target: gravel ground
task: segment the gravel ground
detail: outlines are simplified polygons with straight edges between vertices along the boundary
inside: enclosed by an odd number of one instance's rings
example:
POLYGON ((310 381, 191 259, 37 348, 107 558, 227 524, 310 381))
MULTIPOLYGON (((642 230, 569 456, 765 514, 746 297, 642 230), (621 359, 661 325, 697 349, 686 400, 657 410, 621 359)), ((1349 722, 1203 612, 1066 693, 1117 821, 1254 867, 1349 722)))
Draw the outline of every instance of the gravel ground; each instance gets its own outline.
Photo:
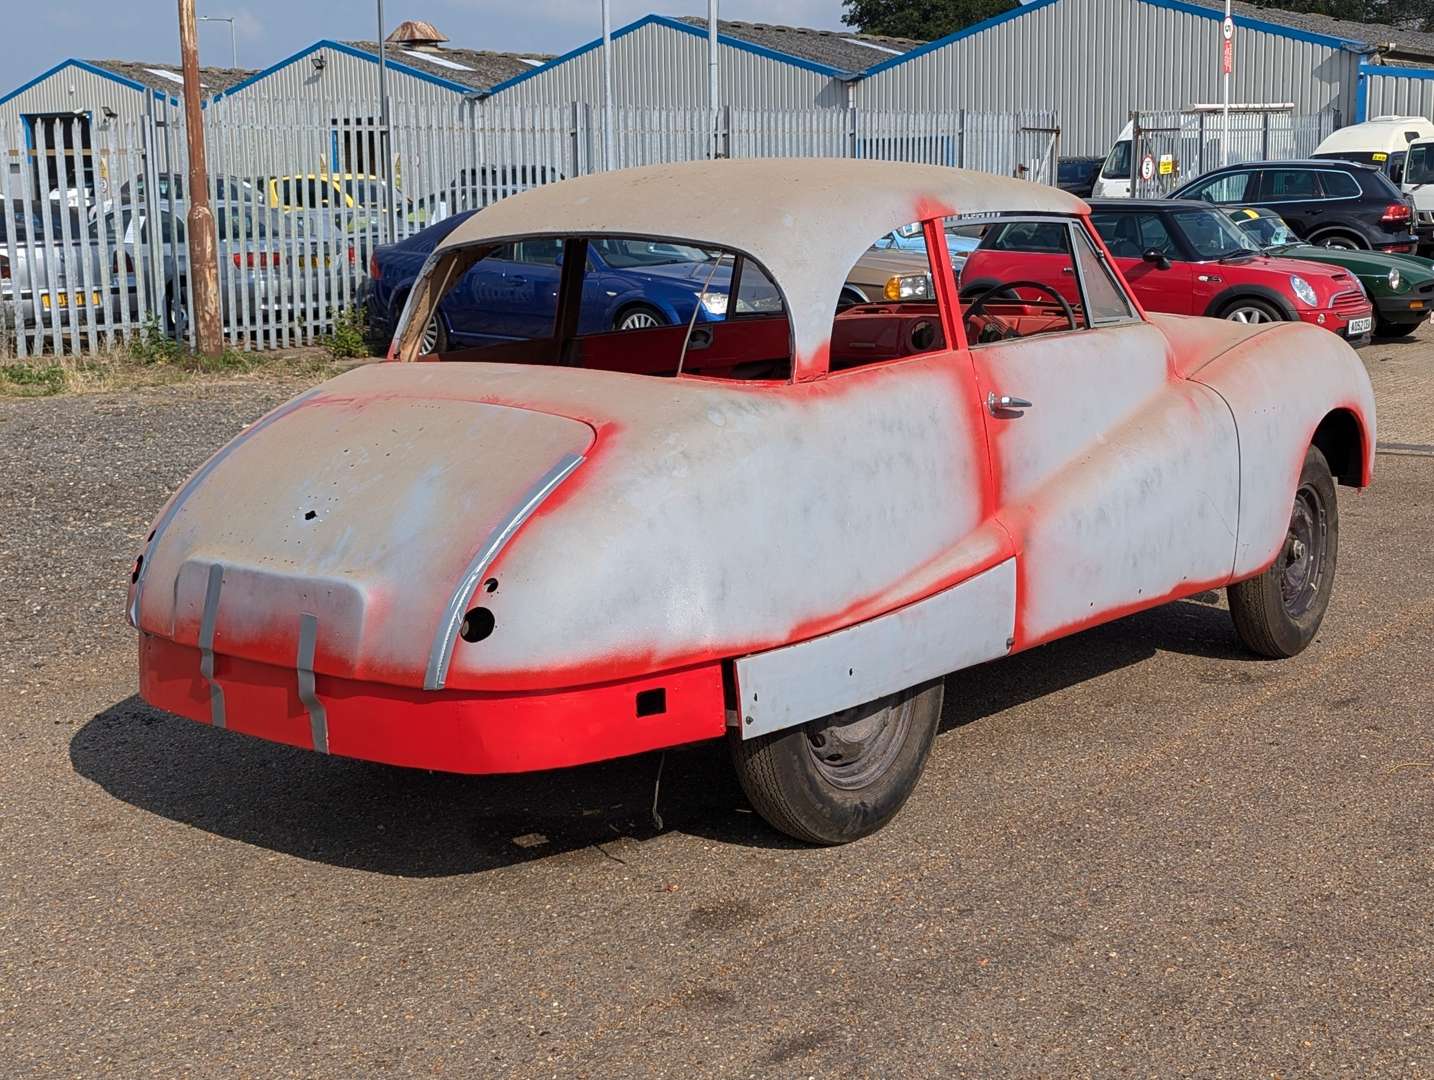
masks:
MULTIPOLYGON (((816 851, 785 843, 748 812, 716 746, 672 753, 665 764, 659 830, 648 815, 657 760, 653 755, 555 774, 474 780, 318 757, 155 713, 134 698, 133 636, 122 621, 123 581, 150 516, 192 468, 241 426, 298 389, 249 383, 191 385, 135 394, 0 403, 0 554, 0 1049, 9 1075, 736 1077, 1434 1077, 1430 822, 1434 809, 1434 565, 1434 459, 1419 450, 1381 457, 1370 493, 1343 493, 1340 583, 1321 638, 1297 660, 1264 664, 1241 652, 1218 596, 1170 605, 951 679, 944 725, 923 784, 894 826, 848 849, 816 851)), ((1434 333, 1365 351, 1384 419, 1408 446, 1434 446, 1434 333)))

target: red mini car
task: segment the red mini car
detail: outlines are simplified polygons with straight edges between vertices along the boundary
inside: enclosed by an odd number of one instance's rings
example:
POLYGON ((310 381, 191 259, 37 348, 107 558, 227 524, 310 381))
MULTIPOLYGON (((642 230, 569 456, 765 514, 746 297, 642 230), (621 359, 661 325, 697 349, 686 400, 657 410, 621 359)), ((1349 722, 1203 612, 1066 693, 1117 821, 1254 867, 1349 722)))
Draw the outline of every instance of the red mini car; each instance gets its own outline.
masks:
MULTIPOLYGON (((1330 329, 1356 344, 1367 342, 1373 327, 1373 305, 1356 278, 1338 267, 1263 255, 1220 211, 1202 203, 1177 200, 1092 200, 1092 222, 1145 309, 1175 314, 1211 316, 1246 323, 1304 321, 1330 329)), ((1060 252, 1052 226, 1030 221, 988 227, 961 275, 962 296, 972 297, 999 283, 1025 279, 1059 291, 1068 302, 1076 296, 1074 268, 1060 252)))

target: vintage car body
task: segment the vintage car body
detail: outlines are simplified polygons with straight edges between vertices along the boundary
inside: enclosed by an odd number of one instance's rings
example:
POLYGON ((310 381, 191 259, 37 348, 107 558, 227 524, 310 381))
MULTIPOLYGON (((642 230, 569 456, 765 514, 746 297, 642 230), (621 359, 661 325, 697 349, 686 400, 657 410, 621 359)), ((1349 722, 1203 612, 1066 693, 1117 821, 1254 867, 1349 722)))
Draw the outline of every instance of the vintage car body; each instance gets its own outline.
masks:
POLYGON ((1363 367, 1343 341, 1303 323, 1258 326, 1145 314, 1126 296, 1127 315, 1109 324, 970 347, 949 266, 932 267, 939 301, 910 313, 866 304, 832 318, 848 269, 880 233, 916 219, 939 246, 946 217, 1033 214, 1062 221, 1107 264, 1078 199, 1039 185, 934 167, 785 159, 664 166, 570 180, 500 201, 453 230, 436 249, 409 300, 389 363, 357 369, 319 386, 256 422, 198 471, 164 508, 136 565, 129 614, 140 633, 140 687, 147 701, 198 720, 317 750, 425 768, 478 773, 557 767, 727 735, 753 800, 779 828, 822 843, 850 839, 884 823, 913 785, 936 721, 905 741, 906 788, 891 797, 836 778, 828 817, 804 818, 761 797, 767 751, 822 720, 918 687, 892 717, 933 701, 930 680, 1174 598, 1288 569, 1296 494, 1313 445, 1344 484, 1367 485, 1373 461, 1374 405, 1363 367), (748 379, 599 369, 639 352, 636 332, 574 341, 561 327, 517 363, 417 362, 421 329, 449 284, 478 256, 517 236, 639 235, 725 245, 761 266, 785 297, 785 317, 713 324, 712 334, 789 357, 789 377, 748 379), (861 327, 940 320, 937 346, 880 362, 853 363, 850 343, 861 327))

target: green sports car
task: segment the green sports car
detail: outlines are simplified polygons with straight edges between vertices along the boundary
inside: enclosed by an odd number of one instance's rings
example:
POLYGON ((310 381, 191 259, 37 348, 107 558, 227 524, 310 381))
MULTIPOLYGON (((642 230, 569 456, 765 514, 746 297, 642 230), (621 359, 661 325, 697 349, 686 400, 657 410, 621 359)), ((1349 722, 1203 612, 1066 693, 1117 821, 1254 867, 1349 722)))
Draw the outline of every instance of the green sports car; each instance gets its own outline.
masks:
POLYGON ((1263 208, 1252 207, 1229 210, 1229 214, 1238 227, 1269 254, 1339 266, 1351 272, 1360 282, 1374 305, 1376 318, 1374 332, 1379 337, 1402 337, 1410 334, 1434 313, 1434 260, 1416 255, 1318 247, 1303 243, 1276 212, 1263 208))

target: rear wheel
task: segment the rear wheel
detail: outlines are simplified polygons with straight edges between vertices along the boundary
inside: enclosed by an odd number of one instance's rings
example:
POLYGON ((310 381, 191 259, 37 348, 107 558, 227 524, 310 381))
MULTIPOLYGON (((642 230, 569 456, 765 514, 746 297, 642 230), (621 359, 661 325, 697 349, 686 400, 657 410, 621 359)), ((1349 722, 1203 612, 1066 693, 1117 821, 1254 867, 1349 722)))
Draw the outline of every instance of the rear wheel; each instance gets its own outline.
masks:
POLYGON ((1322 234, 1313 241, 1318 246, 1338 250, 1362 250, 1368 246, 1357 236, 1353 234, 1340 232, 1322 234))
POLYGON ((447 351, 447 333, 436 310, 424 327, 420 340, 419 355, 440 355, 447 351))
POLYGON ((744 741, 737 730, 729 731, 729 744, 738 777, 755 810, 775 828, 807 843, 831 845, 853 841, 880 829, 900 810, 918 782, 939 722, 944 689, 942 680, 935 680, 792 728, 744 741))
POLYGON ((1229 304, 1223 311, 1221 317, 1227 320, 1249 324, 1266 323, 1283 321, 1282 315, 1271 303, 1255 299, 1238 299, 1229 304))
POLYGON ((1313 639, 1320 626, 1332 594, 1338 551, 1338 514, 1334 482, 1327 461, 1318 447, 1308 448, 1285 539, 1273 564, 1259 576, 1228 587, 1230 611, 1238 633, 1245 645, 1258 654, 1273 658, 1288 658, 1300 653, 1313 639))

